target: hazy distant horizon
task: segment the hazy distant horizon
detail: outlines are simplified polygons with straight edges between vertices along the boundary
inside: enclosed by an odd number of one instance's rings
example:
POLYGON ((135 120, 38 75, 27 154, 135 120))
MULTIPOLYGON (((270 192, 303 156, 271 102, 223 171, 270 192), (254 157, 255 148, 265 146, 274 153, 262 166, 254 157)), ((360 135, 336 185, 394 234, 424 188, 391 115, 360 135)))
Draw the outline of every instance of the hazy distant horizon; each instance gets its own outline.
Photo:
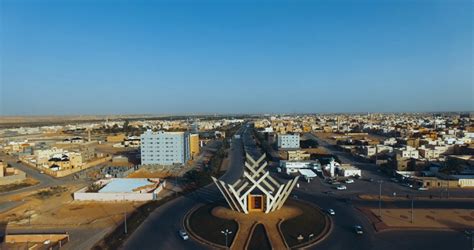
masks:
POLYGON ((472 2, 467 0, 451 1, 436 0, 430 1, 265 1, 249 2, 175 1, 118 2, 112 1, 22 1, 4 0, 0 9, 0 55, 0 116, 50 115, 181 114, 352 113, 443 112, 474 110, 474 95, 472 2))
POLYGON ((0 115, 0 117, 8 118, 23 117, 90 117, 119 117, 124 116, 147 117, 160 117, 197 116, 237 116, 270 115, 321 115, 342 114, 340 115, 349 114, 427 114, 446 113, 444 114, 453 113, 457 113, 461 114, 468 113, 473 113, 474 110, 470 110, 450 111, 414 111, 386 112, 306 112, 284 113, 276 113, 272 112, 260 113, 196 113, 161 113, 163 114, 155 113, 157 114, 150 113, 146 114, 130 113, 121 113, 99 114, 45 114, 23 115, 0 115))

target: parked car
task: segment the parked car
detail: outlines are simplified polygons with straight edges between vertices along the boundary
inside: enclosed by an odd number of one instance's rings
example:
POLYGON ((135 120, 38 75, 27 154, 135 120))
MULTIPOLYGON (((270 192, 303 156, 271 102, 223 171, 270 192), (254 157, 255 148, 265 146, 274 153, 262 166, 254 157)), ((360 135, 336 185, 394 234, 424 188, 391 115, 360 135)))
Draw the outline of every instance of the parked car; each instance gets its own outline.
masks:
POLYGON ((390 180, 393 182, 397 183, 400 181, 396 178, 391 178, 390 180))
POLYGON ((418 190, 421 191, 425 191, 429 189, 425 187, 424 187, 419 187, 418 190))
POLYGON ((345 183, 350 184, 350 183, 354 183, 354 180, 352 179, 349 179, 345 180, 345 183))
POLYGON ((184 240, 188 240, 189 238, 189 237, 186 231, 184 230, 179 230, 179 236, 184 240))
POLYGON ((335 185, 339 185, 342 183, 338 181, 333 181, 332 184, 335 185))
POLYGON ((335 211, 332 209, 327 209, 326 212, 330 215, 335 215, 335 211))
POLYGON ((339 190, 345 190, 348 188, 344 185, 339 185, 341 186, 337 186, 336 189, 339 190))
POLYGON ((355 233, 359 235, 362 235, 363 233, 363 231, 362 226, 358 225, 355 225, 354 228, 355 233))

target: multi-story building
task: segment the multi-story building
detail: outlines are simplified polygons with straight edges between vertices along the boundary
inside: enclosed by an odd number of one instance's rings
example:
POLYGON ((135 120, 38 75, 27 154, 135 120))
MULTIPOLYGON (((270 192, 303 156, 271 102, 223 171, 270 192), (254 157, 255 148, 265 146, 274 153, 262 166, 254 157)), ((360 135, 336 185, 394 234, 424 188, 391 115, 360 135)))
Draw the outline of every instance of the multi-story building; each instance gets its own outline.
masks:
POLYGON ((277 138, 277 142, 278 148, 285 149, 296 149, 300 148, 300 135, 298 134, 278 134, 277 138))
POLYGON ((59 154, 54 156, 48 160, 48 165, 49 169, 53 171, 68 170, 77 168, 81 168, 83 166, 83 162, 82 157, 80 153, 73 152, 69 152, 64 154, 59 154))
POLYGON ((141 135, 141 163, 146 165, 147 164, 172 165, 173 164, 185 164, 190 158, 189 134, 186 132, 167 132, 161 131, 155 132, 148 130, 141 135))
POLYGON ((35 161, 37 167, 39 166, 44 167, 49 164, 48 163, 49 159, 51 159, 54 155, 66 153, 65 152, 63 149, 54 147, 49 149, 36 150, 34 151, 35 161))
POLYGON ((197 156, 199 155, 200 151, 200 145, 199 134, 190 134, 189 138, 190 152, 191 156, 193 159, 197 156))

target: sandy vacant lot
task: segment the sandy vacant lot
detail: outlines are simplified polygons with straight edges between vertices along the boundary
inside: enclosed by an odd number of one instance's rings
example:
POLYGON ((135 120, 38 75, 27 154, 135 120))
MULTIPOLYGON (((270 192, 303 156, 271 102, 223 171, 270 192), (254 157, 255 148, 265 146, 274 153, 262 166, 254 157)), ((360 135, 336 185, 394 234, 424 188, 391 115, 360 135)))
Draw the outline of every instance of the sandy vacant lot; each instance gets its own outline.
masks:
MULTIPOLYGON (((411 223, 411 209, 382 209, 382 220, 388 227, 405 228, 426 228, 449 229, 457 229, 474 228, 474 210, 466 209, 414 209, 413 218, 413 223, 411 223)), ((378 215, 378 209, 371 209, 371 211, 374 215, 378 215)))
POLYGON ((48 188, 3 198, 0 198, 0 202, 11 201, 23 201, 22 204, 10 210, 0 213, 0 221, 8 224, 8 228, 13 229, 33 229, 37 228, 80 227, 84 226, 96 228, 104 228, 119 224, 123 217, 125 212, 130 212, 142 203, 134 202, 111 202, 107 203, 103 202, 83 202, 73 201, 71 193, 81 187, 80 185, 69 185, 52 189, 48 188))
POLYGON ((4 184, 0 183, 0 192, 6 192, 16 190, 25 187, 33 186, 39 183, 36 179, 30 178, 26 178, 26 179, 20 182, 10 184, 2 185, 4 184))

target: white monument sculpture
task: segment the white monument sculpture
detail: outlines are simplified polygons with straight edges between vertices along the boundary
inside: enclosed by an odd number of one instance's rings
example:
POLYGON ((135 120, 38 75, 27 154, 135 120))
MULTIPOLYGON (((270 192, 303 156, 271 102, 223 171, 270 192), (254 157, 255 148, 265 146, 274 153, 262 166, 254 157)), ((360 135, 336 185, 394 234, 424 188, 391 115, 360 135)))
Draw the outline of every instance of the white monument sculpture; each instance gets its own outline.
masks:
POLYGON ((251 156, 246 153, 246 159, 244 172, 242 177, 233 184, 228 184, 213 177, 212 178, 215 183, 227 202, 230 208, 235 211, 242 212, 247 214, 254 211, 261 211, 267 213, 275 211, 281 208, 289 196, 292 190, 297 182, 299 177, 296 177, 283 184, 280 183, 270 176, 268 171, 265 171, 267 164, 264 153, 256 162, 251 156))

